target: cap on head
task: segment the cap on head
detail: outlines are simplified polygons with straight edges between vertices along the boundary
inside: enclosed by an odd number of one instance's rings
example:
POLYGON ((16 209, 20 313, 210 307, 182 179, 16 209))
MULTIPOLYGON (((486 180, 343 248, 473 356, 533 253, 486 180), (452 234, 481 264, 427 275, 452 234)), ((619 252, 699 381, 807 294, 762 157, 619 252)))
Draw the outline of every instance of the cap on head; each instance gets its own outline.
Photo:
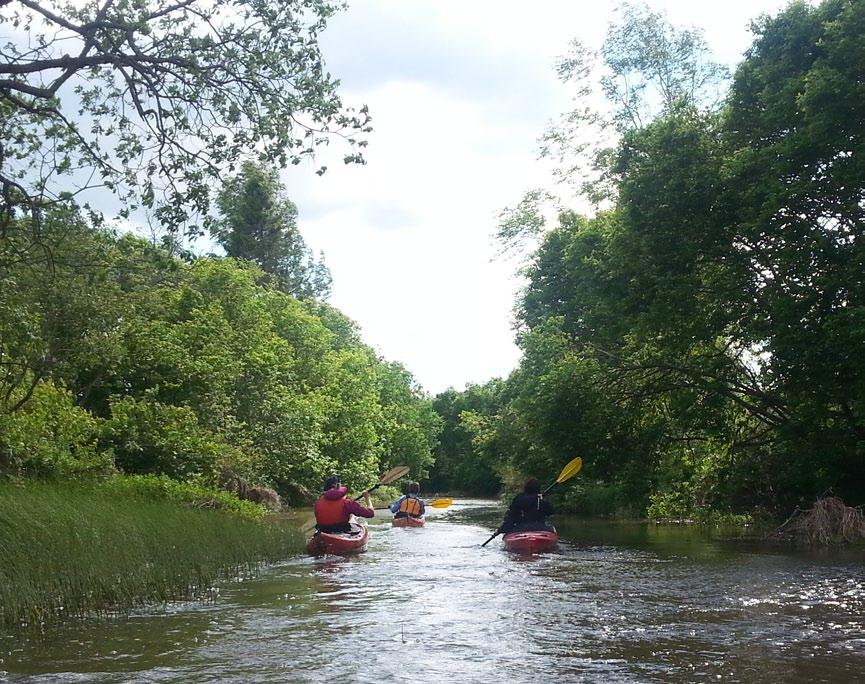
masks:
POLYGON ((535 478, 531 478, 526 481, 524 488, 524 492, 528 494, 540 494, 540 485, 539 481, 535 478))
POLYGON ((324 491, 338 487, 340 483, 340 479, 338 475, 335 474, 330 476, 325 480, 324 485, 324 491))

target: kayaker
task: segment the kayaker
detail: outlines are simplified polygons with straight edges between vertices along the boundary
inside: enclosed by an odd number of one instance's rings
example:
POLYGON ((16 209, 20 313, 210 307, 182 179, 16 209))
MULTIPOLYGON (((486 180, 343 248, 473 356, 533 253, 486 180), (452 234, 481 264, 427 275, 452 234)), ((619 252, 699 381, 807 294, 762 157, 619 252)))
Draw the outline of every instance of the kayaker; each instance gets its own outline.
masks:
POLYGON ((526 482, 522 493, 518 494, 512 501, 506 513, 503 523, 498 529, 498 533, 504 533, 520 531, 554 529, 546 522, 546 517, 553 514, 554 510, 551 504, 543 498, 539 481, 534 478, 529 478, 526 482))
POLYGON ((347 487, 341 485, 338 475, 332 475, 325 480, 323 492, 314 505, 314 511, 316 519, 316 526, 318 530, 331 533, 340 532, 352 532, 350 521, 352 515, 367 518, 375 517, 368 490, 362 493, 366 506, 362 505, 347 496, 347 487))
POLYGON ((418 518, 422 517, 425 513, 425 502, 418 497, 420 488, 418 482, 409 482, 407 489, 406 494, 398 499, 390 508, 395 518, 413 517, 418 518))

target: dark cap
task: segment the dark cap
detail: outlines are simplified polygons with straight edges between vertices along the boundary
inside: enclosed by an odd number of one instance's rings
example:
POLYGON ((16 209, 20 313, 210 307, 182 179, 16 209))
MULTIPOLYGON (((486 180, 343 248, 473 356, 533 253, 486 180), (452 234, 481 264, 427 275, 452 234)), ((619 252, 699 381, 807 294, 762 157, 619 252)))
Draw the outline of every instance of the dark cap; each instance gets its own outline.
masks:
POLYGON ((337 487, 340 483, 340 479, 338 475, 335 474, 330 476, 325 480, 324 485, 324 491, 337 487))

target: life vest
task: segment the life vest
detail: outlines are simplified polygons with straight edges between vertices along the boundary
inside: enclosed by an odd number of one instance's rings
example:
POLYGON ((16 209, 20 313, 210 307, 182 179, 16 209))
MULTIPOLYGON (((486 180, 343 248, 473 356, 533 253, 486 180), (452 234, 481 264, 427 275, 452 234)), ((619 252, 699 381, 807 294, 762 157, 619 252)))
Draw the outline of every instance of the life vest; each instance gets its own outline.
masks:
POLYGON ((344 504, 345 497, 337 499, 329 499, 321 495, 314 505, 314 511, 317 524, 321 526, 327 526, 336 525, 349 522, 350 516, 345 510, 344 504))
POLYGON ((419 517, 421 514, 421 506, 420 501, 416 498, 407 496, 401 501, 398 513, 402 513, 414 517, 419 517))

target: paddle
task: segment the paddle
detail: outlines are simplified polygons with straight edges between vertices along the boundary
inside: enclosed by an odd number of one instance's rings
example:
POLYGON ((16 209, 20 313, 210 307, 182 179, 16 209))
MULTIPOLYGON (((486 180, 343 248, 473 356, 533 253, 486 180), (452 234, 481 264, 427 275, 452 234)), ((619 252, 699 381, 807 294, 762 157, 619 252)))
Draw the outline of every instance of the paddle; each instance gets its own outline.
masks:
MULTIPOLYGON (((576 457, 567 464, 562 470, 556 480, 543 491, 544 495, 550 491, 555 485, 565 482, 579 472, 582 466, 582 460, 580 457, 576 457)), ((484 547, 485 546, 502 532, 498 530, 480 546, 484 547)))
POLYGON ((442 498, 440 499, 435 499, 429 502, 426 502, 426 506, 439 509, 443 509, 448 507, 452 505, 453 500, 449 498, 442 498))
MULTIPOLYGON (((445 509, 452 505, 453 500, 449 498, 440 498, 425 502, 425 507, 428 508, 445 509)), ((382 510, 391 510, 391 508, 389 507, 382 510)))
MULTIPOLYGON (((403 477, 408 474, 410 470, 408 466, 396 466, 382 475, 378 483, 373 486, 366 491, 370 493, 383 485, 389 484, 403 477)), ((360 495, 353 500, 357 501, 364 495, 360 495)))
MULTIPOLYGON (((365 491, 370 493, 381 486, 389 484, 403 477, 408 474, 410 470, 408 466, 396 466, 388 471, 380 477, 379 482, 365 491)), ((309 534, 315 527, 316 523, 313 521, 302 526, 302 533, 309 534)), ((354 499, 356 501, 363 497, 363 493, 354 499)))

